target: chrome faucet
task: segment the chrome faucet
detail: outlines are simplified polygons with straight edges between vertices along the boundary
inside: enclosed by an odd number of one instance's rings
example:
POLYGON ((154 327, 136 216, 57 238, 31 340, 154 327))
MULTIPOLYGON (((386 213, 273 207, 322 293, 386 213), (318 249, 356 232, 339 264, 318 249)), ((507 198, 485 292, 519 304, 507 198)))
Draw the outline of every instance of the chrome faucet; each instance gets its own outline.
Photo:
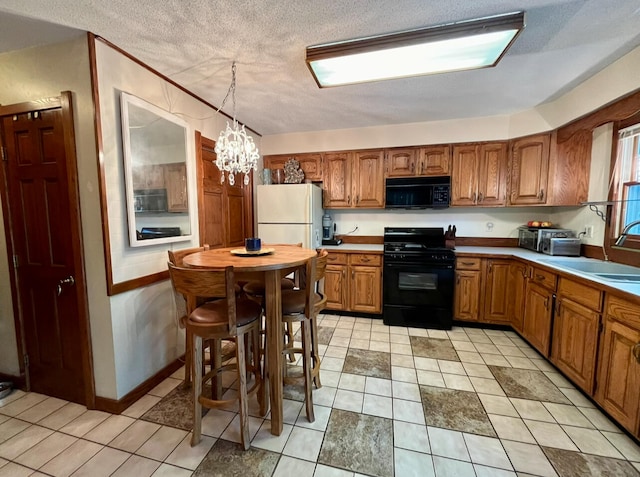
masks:
POLYGON ((640 220, 635 220, 625 226, 621 234, 618 238, 615 243, 615 246, 622 246, 626 239, 629 231, 634 227, 638 225, 640 225, 640 220))

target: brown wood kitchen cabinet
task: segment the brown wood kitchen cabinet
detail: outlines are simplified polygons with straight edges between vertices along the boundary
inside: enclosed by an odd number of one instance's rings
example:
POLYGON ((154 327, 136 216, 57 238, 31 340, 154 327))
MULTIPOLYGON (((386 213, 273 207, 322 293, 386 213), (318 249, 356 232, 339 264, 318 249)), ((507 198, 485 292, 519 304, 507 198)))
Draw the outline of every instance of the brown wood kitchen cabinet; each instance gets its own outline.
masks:
POLYGON ((513 328, 522 334, 523 330, 523 322, 527 280, 528 272, 528 265, 517 260, 512 260, 509 267, 510 297, 508 311, 513 328))
POLYGON ((554 306, 553 303, 556 285, 557 276, 544 270, 531 266, 529 268, 530 274, 527 281, 526 296, 523 321, 523 329, 522 333, 526 340, 542 354, 546 357, 549 357, 551 338, 551 329, 554 306))
POLYGON ((549 196, 548 183, 550 152, 551 133, 545 133, 521 138, 511 141, 510 147, 511 151, 510 158, 511 167, 509 205, 537 205, 546 204, 549 196))
POLYGON ((456 271, 454 301, 454 319, 465 321, 478 321, 480 317, 481 287, 482 273, 482 259, 475 257, 458 257, 456 260, 456 271))
POLYGON ((451 205, 456 206, 504 206, 506 202, 507 178, 507 142, 491 142, 487 143, 460 144, 453 146, 453 155, 451 205))
POLYGON ((578 282, 561 277, 558 282, 558 290, 554 317, 551 361, 585 392, 592 395, 595 376, 596 357, 602 306, 602 291, 578 282))
POLYGON ((175 164, 168 164, 164 165, 164 182, 166 186, 167 194, 167 208, 169 212, 188 212, 187 182, 186 169, 186 164, 182 163, 177 163, 175 164))
POLYGON ((134 190, 159 189, 165 189, 165 181, 164 166, 159 164, 155 164, 153 165, 143 165, 132 168, 132 184, 134 190))
POLYGON ((417 147, 405 148, 394 148, 386 150, 385 159, 385 177, 429 176, 445 176, 450 174, 451 153, 451 149, 449 145, 435 145, 418 148, 417 147))
POLYGON ((270 155, 263 157, 264 168, 275 169, 283 169, 287 161, 292 158, 298 161, 300 165, 300 169, 304 172, 304 179, 313 181, 314 182, 319 182, 323 180, 322 153, 300 153, 296 154, 270 155))
POLYGON ((329 254, 325 278, 324 291, 327 296, 326 309, 380 314, 382 310, 382 256, 378 254, 362 253, 350 253, 336 252, 332 250, 329 254))
POLYGON ((600 342, 596 400, 611 416, 634 435, 640 438, 640 358, 640 305, 612 295, 607 295, 605 310, 604 327, 600 342))
POLYGON ((509 305, 513 299, 509 292, 510 288, 510 268, 511 260, 507 259, 495 259, 491 258, 484 261, 485 268, 484 281, 484 314, 481 321, 486 322, 500 324, 511 324, 511 317, 509 313, 509 305))
POLYGON ((327 153, 324 156, 323 188, 324 187, 323 202, 325 208, 384 208, 384 150, 371 150, 369 151, 355 151, 327 153))

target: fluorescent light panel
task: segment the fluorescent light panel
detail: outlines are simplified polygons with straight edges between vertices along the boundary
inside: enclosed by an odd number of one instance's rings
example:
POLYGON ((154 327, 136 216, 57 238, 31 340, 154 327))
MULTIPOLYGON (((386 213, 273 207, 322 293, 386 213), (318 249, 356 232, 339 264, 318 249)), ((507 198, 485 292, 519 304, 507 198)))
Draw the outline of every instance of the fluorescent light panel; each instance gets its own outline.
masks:
POLYGON ((524 26, 524 12, 508 14, 381 36, 307 47, 307 63, 320 88, 350 84, 473 69, 496 65, 524 26))

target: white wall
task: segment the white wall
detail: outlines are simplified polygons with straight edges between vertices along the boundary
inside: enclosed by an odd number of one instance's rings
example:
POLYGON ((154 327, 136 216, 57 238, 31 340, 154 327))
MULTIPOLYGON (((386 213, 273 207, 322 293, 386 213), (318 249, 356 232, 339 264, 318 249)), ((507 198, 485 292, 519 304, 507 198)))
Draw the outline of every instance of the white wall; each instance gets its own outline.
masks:
MULTIPOLYGON (((121 132, 119 109, 120 92, 127 92, 178 116, 187 122, 192 129, 201 131, 203 136, 216 139, 226 124, 227 118, 218 114, 214 110, 98 40, 96 44, 96 56, 103 145, 103 161, 105 174, 113 280, 115 283, 166 270, 167 250, 198 246, 197 225, 195 238, 190 241, 133 248, 129 246, 127 224, 121 132)), ((114 387, 100 387, 98 395, 119 399, 156 372, 174 360, 184 352, 184 337, 177 325, 170 283, 165 281, 110 297, 111 314, 109 323, 112 339, 110 356, 105 357, 115 369, 116 382, 114 387)), ((188 183, 191 203, 197 203, 195 176, 188 183)), ((195 171, 195 156, 187 159, 195 171)), ((261 148, 260 137, 254 137, 257 147, 261 148)))

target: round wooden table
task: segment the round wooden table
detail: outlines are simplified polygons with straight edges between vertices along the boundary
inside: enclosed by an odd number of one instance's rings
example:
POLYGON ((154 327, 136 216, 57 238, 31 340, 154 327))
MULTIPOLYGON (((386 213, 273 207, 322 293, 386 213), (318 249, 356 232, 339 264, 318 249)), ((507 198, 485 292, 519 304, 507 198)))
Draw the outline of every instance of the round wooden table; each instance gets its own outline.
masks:
POLYGON ((283 428, 283 379, 282 360, 283 338, 280 332, 282 325, 281 282, 282 274, 292 269, 306 264, 309 259, 317 255, 315 250, 302 248, 294 245, 267 245, 263 246, 262 250, 273 249, 273 253, 266 255, 239 256, 231 253, 236 247, 216 249, 194 253, 186 256, 183 262, 185 266, 201 268, 216 268, 233 266, 236 277, 240 279, 253 277, 260 272, 264 275, 265 286, 266 338, 266 357, 268 382, 273 385, 267 387, 270 393, 271 421, 271 432, 275 435, 281 435, 283 428))

